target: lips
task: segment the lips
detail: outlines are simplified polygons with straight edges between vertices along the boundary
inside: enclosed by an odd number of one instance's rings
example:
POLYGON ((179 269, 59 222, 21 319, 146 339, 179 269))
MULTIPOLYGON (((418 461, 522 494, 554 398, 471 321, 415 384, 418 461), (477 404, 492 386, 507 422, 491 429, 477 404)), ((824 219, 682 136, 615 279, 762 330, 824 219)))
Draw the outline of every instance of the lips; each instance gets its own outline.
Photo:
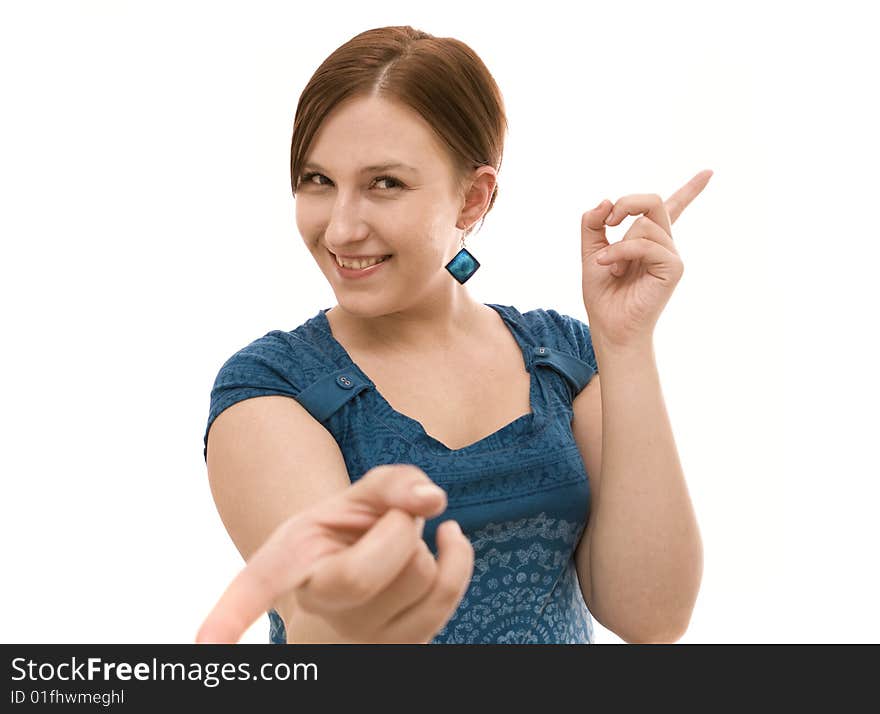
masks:
POLYGON ((361 260, 366 259, 373 259, 387 257, 389 256, 385 255, 360 255, 356 256, 350 255, 343 255, 335 254, 335 256, 343 259, 352 260, 357 259, 361 260))
POLYGON ((363 269, 349 268, 342 267, 337 261, 336 256, 330 253, 334 269, 338 275, 344 279, 348 280, 365 279, 370 277, 378 271, 383 270, 386 265, 390 262, 392 256, 388 256, 383 260, 378 263, 363 269))
POLYGON ((381 259, 379 264, 386 262, 391 258, 393 254, 369 256, 365 255, 355 256, 348 256, 342 255, 338 256, 328 249, 328 252, 333 262, 338 268, 348 270, 360 270, 356 268, 343 268, 338 261, 338 257, 347 260, 372 260, 381 259))
POLYGON ((348 260, 360 260, 382 258, 390 257, 391 254, 379 254, 371 255, 363 254, 355 255, 335 254, 327 248, 327 251, 335 260, 337 257, 348 260))

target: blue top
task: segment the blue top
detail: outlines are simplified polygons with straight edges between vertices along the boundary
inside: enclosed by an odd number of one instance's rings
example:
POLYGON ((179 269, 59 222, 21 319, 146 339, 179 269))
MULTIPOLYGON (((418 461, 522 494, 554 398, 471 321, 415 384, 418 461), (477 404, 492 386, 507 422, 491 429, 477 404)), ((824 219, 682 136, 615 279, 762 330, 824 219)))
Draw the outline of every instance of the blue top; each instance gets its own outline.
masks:
MULTIPOLYGON (((340 447, 352 482, 379 464, 406 463, 417 465, 447 493, 448 509, 425 523, 423 538, 436 557, 435 529, 445 520, 455 519, 473 545, 475 558, 472 579, 456 611, 430 644, 485 643, 550 644, 593 642, 593 622, 579 587, 573 554, 585 529, 591 494, 585 467, 571 429, 573 399, 598 371, 588 324, 551 309, 534 309, 523 314, 511 306, 487 304, 498 312, 522 350, 525 369, 530 373, 531 410, 478 442, 453 450, 428 434, 418 421, 394 410, 333 335, 324 310, 289 332, 274 330, 240 350, 223 364, 213 386, 204 444, 205 460, 209 428, 219 413, 236 402, 256 396, 285 395, 296 399, 333 435, 340 447)), ((268 611, 271 643, 286 644, 285 625, 275 609, 268 611)))

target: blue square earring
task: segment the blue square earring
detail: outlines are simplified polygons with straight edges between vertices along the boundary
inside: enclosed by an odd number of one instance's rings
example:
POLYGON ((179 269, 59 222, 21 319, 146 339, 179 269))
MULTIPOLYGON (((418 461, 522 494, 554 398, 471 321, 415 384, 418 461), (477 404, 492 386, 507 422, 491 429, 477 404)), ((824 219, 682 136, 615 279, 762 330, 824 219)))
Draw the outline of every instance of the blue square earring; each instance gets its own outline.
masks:
POLYGON ((450 273, 460 284, 464 284, 477 270, 481 265, 476 259, 464 246, 464 238, 462 235, 461 242, 461 248, 459 251, 445 267, 450 273))

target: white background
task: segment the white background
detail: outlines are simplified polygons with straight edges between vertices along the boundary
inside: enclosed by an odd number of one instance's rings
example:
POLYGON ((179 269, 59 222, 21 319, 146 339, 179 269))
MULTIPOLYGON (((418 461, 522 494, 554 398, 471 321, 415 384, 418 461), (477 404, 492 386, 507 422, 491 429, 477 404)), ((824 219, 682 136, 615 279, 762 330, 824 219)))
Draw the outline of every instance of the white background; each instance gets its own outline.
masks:
MULTIPOLYGON (((484 266, 466 288, 480 301, 560 310, 587 321, 580 292, 580 217, 602 199, 647 192, 667 196, 703 168, 716 174, 672 229, 686 271, 656 328, 655 345, 665 400, 705 545, 705 575, 689 631, 681 642, 879 642, 880 638, 878 559, 877 360, 878 159, 877 50, 867 3, 543 2, 532 2, 5 2, 0 11, 3 110, 0 114, 3 360, 2 534, 4 583, 0 638, 8 643, 191 643, 204 616, 243 564, 213 505, 202 452, 210 389, 220 365, 234 352, 271 329, 290 330, 336 300, 297 232, 289 183, 290 136, 297 100, 312 72, 333 49, 365 29, 401 23, 466 42, 482 57, 502 89, 510 123, 496 206, 468 245, 484 266)), ((241 641, 268 642, 268 619, 260 618, 241 641)), ((598 643, 622 641, 596 623, 598 643)), ((635 219, 610 231, 617 241, 635 219)))

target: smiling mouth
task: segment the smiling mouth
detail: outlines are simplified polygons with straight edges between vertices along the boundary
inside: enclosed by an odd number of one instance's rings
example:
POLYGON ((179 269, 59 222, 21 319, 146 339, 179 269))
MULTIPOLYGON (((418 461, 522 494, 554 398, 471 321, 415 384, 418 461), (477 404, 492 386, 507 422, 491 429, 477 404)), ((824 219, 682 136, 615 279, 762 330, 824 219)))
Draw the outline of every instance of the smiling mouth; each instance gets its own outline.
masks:
MULTIPOLYGON (((333 261, 338 266, 350 270, 363 270, 389 260, 393 254, 382 256, 378 262, 364 267, 365 268, 348 267, 341 264, 337 256, 327 249, 333 261)), ((355 261, 366 260, 368 258, 361 258, 359 259, 351 259, 355 261)))

